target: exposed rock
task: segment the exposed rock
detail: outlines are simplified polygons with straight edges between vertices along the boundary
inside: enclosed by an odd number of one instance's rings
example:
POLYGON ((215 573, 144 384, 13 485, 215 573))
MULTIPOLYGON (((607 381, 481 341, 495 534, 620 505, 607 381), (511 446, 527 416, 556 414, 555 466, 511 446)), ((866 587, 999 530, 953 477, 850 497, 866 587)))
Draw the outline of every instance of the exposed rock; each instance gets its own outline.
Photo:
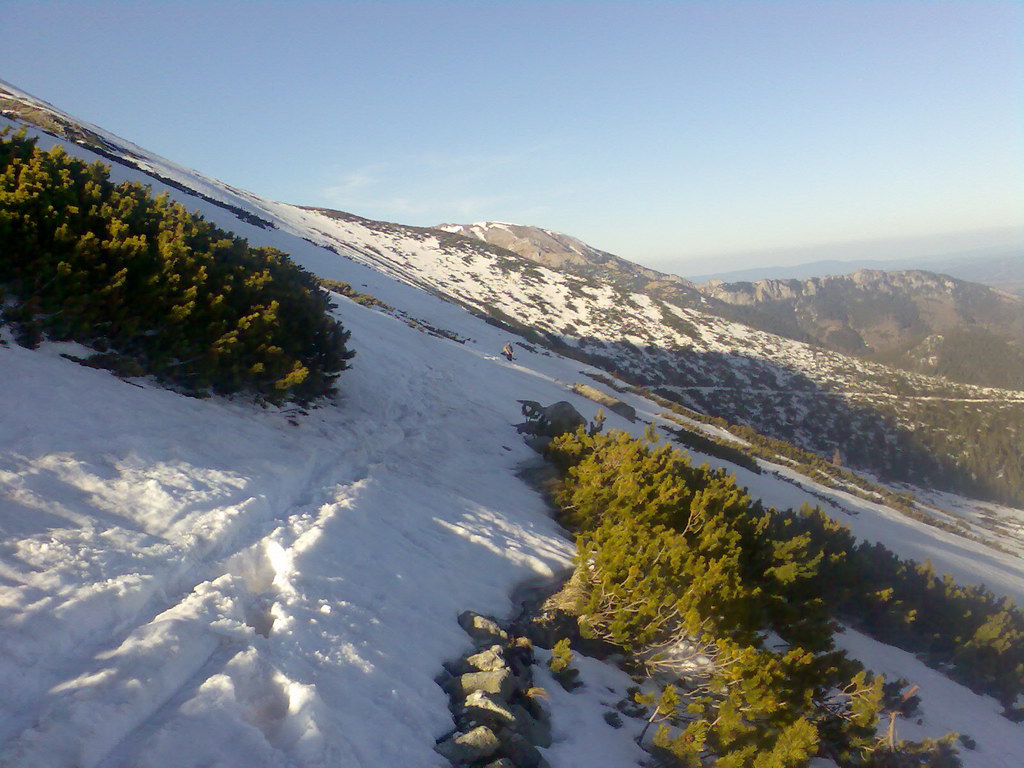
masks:
POLYGON ((494 620, 471 611, 466 611, 458 616, 459 625, 475 640, 482 643, 506 643, 509 639, 508 633, 503 630, 494 620))
POLYGON ((519 734, 508 729, 503 729, 497 733, 502 746, 503 752, 520 768, 550 768, 549 764, 534 745, 530 744, 528 740, 519 734))
POLYGON ((490 648, 468 657, 465 660, 468 665, 479 671, 492 671, 506 668, 508 665, 505 659, 502 646, 496 644, 490 648))
MULTIPOLYGON (((552 440, 551 437, 535 435, 527 435, 524 439, 525 444, 539 454, 543 454, 552 440)), ((523 425, 517 425, 518 429, 522 430, 523 425)))
POLYGON ((469 763, 479 761, 491 756, 501 748, 502 744, 493 731, 485 726, 479 726, 465 733, 456 733, 444 741, 435 746, 435 751, 454 763, 469 763))
POLYGON ((547 748, 551 746, 552 740, 552 733, 549 719, 545 718, 541 719, 534 718, 524 707, 518 704, 513 704, 511 710, 514 716, 514 720, 511 727, 531 743, 539 747, 547 748))
POLYGON ((566 401, 559 401, 544 409, 544 417, 548 423, 546 433, 553 437, 569 432, 573 432, 581 426, 585 425, 586 421, 573 405, 566 401))
POLYGON ((459 623, 478 643, 491 642, 490 646, 455 661, 446 662, 438 681, 450 696, 449 706, 456 724, 456 731, 434 748, 456 765, 480 765, 490 758, 492 768, 547 768, 547 763, 536 747, 547 748, 552 742, 550 713, 532 698, 534 692, 543 690, 532 688, 533 645, 528 638, 521 636, 512 637, 492 619, 467 610, 459 616, 459 623))
POLYGON ((464 697, 468 696, 477 690, 496 695, 506 700, 513 694, 517 687, 517 680, 508 669, 493 670, 465 674, 457 678, 458 683, 457 690, 464 697))
POLYGON ((499 727, 514 727, 518 716, 511 706, 501 699, 478 689, 467 696, 463 712, 467 719, 473 719, 480 723, 490 724, 499 727))
POLYGON ((560 401, 546 407, 535 401, 520 400, 524 416, 528 419, 517 427, 520 432, 530 434, 536 437, 556 437, 567 432, 573 432, 581 426, 585 426, 586 420, 569 401, 560 401))

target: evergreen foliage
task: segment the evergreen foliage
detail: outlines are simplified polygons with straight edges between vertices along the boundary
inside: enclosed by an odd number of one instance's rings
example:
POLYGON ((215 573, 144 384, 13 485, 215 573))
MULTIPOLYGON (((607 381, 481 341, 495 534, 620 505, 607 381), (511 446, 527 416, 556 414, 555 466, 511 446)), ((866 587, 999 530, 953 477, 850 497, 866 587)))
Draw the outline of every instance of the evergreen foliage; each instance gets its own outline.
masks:
POLYGON ((9 299, 2 318, 14 325, 17 340, 30 347, 45 335, 56 340, 76 340, 101 352, 92 363, 114 368, 132 360, 138 369, 187 392, 229 394, 244 391, 275 403, 289 398, 304 403, 327 394, 353 354, 345 348, 349 335, 329 314, 330 303, 313 276, 291 263, 286 254, 272 248, 251 248, 247 243, 137 183, 113 184, 107 165, 88 164, 68 156, 58 145, 45 153, 22 133, 0 136, 0 278, 9 299))
POLYGON ((1024 686, 1024 616, 1011 602, 999 600, 982 587, 960 587, 949 577, 938 578, 930 565, 903 561, 879 545, 858 544, 849 531, 816 508, 778 511, 754 502, 724 471, 692 466, 683 454, 657 442, 652 429, 642 441, 622 432, 592 433, 582 429, 552 441, 548 454, 564 473, 555 497, 566 524, 577 532, 577 609, 582 633, 611 641, 647 662, 650 669, 673 674, 683 685, 681 700, 669 717, 659 702, 651 721, 664 720, 654 743, 687 765, 700 765, 713 756, 715 766, 799 766, 818 753, 844 766, 958 765, 952 738, 915 745, 879 743, 874 724, 883 706, 883 682, 833 647, 834 616, 873 636, 919 654, 977 690, 996 695, 1009 709, 1024 686), (769 631, 784 643, 766 646, 769 631))
MULTIPOLYGON (((963 523, 957 525, 918 510, 912 494, 894 491, 847 470, 822 456, 780 439, 763 435, 747 425, 731 423, 719 417, 710 416, 691 410, 640 387, 630 387, 629 391, 643 395, 667 409, 662 416, 679 424, 683 429, 667 431, 682 444, 748 468, 754 457, 790 465, 806 476, 826 486, 839 489, 871 501, 880 501, 914 520, 999 548, 999 542, 977 537, 963 523), (716 426, 729 432, 746 443, 741 449, 731 444, 725 452, 718 443, 713 450, 692 442, 692 427, 676 416, 716 426), (749 454, 743 462, 730 454, 749 454)), ((1015 413, 1024 414, 1024 408, 1009 407, 999 411, 1006 419, 999 428, 993 423, 984 432, 995 437, 985 442, 986 447, 999 446, 1001 460, 1007 467, 1000 476, 1015 484, 1018 477, 1024 482, 1024 465, 1009 460, 1019 433, 1024 433, 1024 421, 1017 429, 1015 413)), ((982 477, 988 461, 976 446, 966 446, 960 451, 962 464, 977 477, 982 477)), ((935 408, 936 432, 946 434, 942 413, 950 413, 938 404, 935 408)), ((930 430, 918 430, 923 435, 930 430)))
POLYGON ((568 639, 565 638, 558 641, 554 646, 552 650, 552 656, 549 663, 549 668, 553 674, 559 674, 564 672, 569 669, 573 659, 573 656, 568 639))

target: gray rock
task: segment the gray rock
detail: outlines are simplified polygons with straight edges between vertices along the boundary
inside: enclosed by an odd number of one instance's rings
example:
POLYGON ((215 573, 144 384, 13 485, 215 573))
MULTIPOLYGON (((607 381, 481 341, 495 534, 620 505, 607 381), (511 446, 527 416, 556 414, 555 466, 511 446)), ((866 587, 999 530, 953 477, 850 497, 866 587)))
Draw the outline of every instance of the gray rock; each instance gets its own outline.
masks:
POLYGON ((632 422, 636 422, 636 411, 634 407, 626 403, 618 401, 609 406, 609 409, 614 412, 632 422))
POLYGON ((505 754, 520 768, 551 768, 536 746, 531 744, 521 735, 509 729, 503 729, 498 732, 498 736, 505 754))
POLYGON ((476 691, 482 691, 499 697, 506 700, 515 692, 517 685, 516 679, 508 669, 485 671, 464 674, 458 678, 458 689, 464 698, 476 691))
POLYGON ((435 680, 444 688, 444 682, 453 676, 457 677, 468 672, 479 671, 475 668, 470 666, 463 657, 455 660, 443 662, 443 672, 439 676, 440 680, 435 680), (447 672, 447 677, 443 674, 447 672))
POLYGON ((584 417, 578 412, 572 404, 566 401, 560 401, 548 406, 541 406, 537 401, 520 400, 523 412, 527 419, 526 423, 516 426, 520 432, 538 437, 555 437, 567 432, 574 432, 578 427, 586 425, 584 417))
POLYGON ((465 701, 463 710, 465 718, 475 720, 476 722, 501 726, 515 727, 517 716, 510 705, 498 697, 480 690, 469 693, 465 701))
POLYGON ((467 664, 477 670, 482 671, 493 671, 502 669, 508 666, 505 660, 502 646, 498 645, 494 645, 490 648, 470 656, 466 658, 467 664))
POLYGON ((459 624, 475 641, 493 643, 503 643, 508 642, 509 636, 494 620, 471 611, 465 611, 457 617, 459 624))
POLYGON ((515 704, 510 707, 515 720, 511 727, 533 745, 544 748, 550 747, 552 743, 552 732, 549 720, 534 718, 522 705, 515 704))
POLYGON ((552 438, 548 436, 543 436, 533 435, 525 438, 525 443, 532 449, 538 453, 543 454, 545 450, 552 440, 552 438))
POLYGON ((577 428, 586 424, 586 420, 570 402, 560 401, 544 408, 544 417, 545 425, 542 433, 554 437, 558 436, 567 432, 574 432, 577 428))
POLYGON ((484 726, 479 726, 465 733, 456 733, 444 741, 434 747, 437 752, 453 763, 479 761, 491 756, 502 746, 501 742, 492 730, 484 726))

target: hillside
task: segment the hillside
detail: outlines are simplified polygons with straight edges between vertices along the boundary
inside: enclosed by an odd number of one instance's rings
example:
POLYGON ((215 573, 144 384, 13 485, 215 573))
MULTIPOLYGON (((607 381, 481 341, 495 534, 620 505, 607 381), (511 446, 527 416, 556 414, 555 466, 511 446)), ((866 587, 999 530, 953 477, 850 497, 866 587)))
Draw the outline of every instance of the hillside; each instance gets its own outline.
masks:
POLYGON ((923 271, 888 272, 860 270, 850 275, 794 280, 763 280, 752 283, 723 283, 715 280, 703 288, 706 294, 733 307, 733 316, 750 324, 847 353, 877 359, 906 369, 939 375, 956 381, 1018 389, 1024 388, 1024 300, 981 285, 923 271))
POLYGON ((895 272, 862 269, 848 275, 794 279, 763 279, 752 283, 712 280, 703 285, 639 266, 566 235, 534 227, 494 222, 482 222, 470 225, 443 224, 437 228, 506 248, 529 260, 563 272, 609 283, 626 290, 640 292, 676 305, 696 309, 775 334, 904 369, 942 377, 961 383, 1016 389, 1024 388, 1024 300, 986 286, 920 270, 895 272))
MULTIPOLYGON (((799 408, 801 438, 811 443, 836 415, 836 402, 887 402, 902 385, 941 409, 966 400, 972 408, 1019 407, 1013 393, 961 387, 867 363, 528 263, 508 251, 451 235, 262 200, 148 154, 92 126, 83 127, 101 141, 115 179, 144 181, 256 246, 280 248, 306 270, 358 290, 364 304, 336 295, 337 310, 358 356, 342 377, 341 394, 312 409, 256 405, 241 398, 184 398, 143 377, 123 379, 67 360, 87 352, 74 344, 45 342, 36 351, 20 347, 5 329, 0 354, 4 417, 0 425, 0 594, 4 631, 0 636, 0 764, 25 767, 230 766, 438 766, 434 744, 453 729, 446 695, 435 682, 443 662, 464 655, 468 641, 455 619, 464 609, 510 617, 520 608, 510 596, 517 584, 551 580, 570 566, 573 549, 540 496, 516 475, 537 460, 512 425, 522 419, 519 400, 569 401, 591 420, 600 406, 568 386, 584 377, 635 408, 637 422, 608 412, 606 427, 641 435, 648 424, 677 429, 680 419, 656 399, 607 387, 607 368, 656 381, 679 399, 737 402, 784 431, 774 398, 788 395, 799 408), (496 353, 507 339, 516 339, 516 360, 507 362, 496 353)), ((781 509, 821 503, 857 536, 1020 603, 1024 597, 1021 540, 1006 536, 1007 552, 978 540, 996 528, 1019 532, 1024 512, 937 493, 922 497, 921 516, 960 521, 960 534, 909 517, 882 497, 812 479, 784 457, 752 460, 753 469, 695 450, 693 463, 725 468, 763 504, 781 509)), ((913 739, 962 731, 978 743, 962 755, 969 768, 1016 766, 1024 755, 1024 737, 992 698, 973 693, 905 653, 849 629, 838 641, 870 666, 921 685, 921 712, 899 727, 913 739)), ((584 690, 569 694, 539 665, 535 677, 551 691, 554 742, 542 752, 553 768, 630 764, 645 756, 631 740, 641 725, 630 717, 620 730, 609 716, 632 681, 617 669, 579 658, 584 690)), ((714 424, 686 421, 697 434, 743 447, 742 437, 714 424)), ((74 156, 94 159, 92 148, 33 129, 44 145, 60 143, 74 156)), ((72 119, 32 102, 58 126, 72 119)))
MULTIPOLYGON (((675 288, 630 291, 640 272, 604 270, 596 283, 574 273, 578 269, 566 261, 572 273, 526 264, 517 275, 515 263, 506 256, 496 272, 430 248, 431 235, 423 231, 404 243, 398 230, 370 222, 369 229, 393 237, 396 251, 413 248, 423 256, 412 269, 437 290, 485 313, 547 334, 545 342, 699 411, 749 426, 829 457, 838 449, 848 462, 886 478, 962 490, 1007 501, 1024 499, 1024 476, 1017 461, 1024 422, 1024 396, 1018 392, 968 386, 883 365, 737 323, 738 308, 709 296, 695 306, 675 288), (437 284, 428 276, 444 274, 437 284)), ((807 335, 787 322, 793 335, 807 335)), ((477 226, 474 238, 485 231, 477 226)), ((993 364, 1008 358, 995 356, 993 364)))
POLYGON ((531 261, 560 271, 598 281, 611 283, 627 290, 649 293, 683 306, 701 305, 701 295, 694 284, 678 276, 659 272, 636 264, 607 252, 596 249, 571 236, 536 227, 496 222, 482 222, 470 225, 442 224, 437 229, 490 243, 515 253, 531 261))

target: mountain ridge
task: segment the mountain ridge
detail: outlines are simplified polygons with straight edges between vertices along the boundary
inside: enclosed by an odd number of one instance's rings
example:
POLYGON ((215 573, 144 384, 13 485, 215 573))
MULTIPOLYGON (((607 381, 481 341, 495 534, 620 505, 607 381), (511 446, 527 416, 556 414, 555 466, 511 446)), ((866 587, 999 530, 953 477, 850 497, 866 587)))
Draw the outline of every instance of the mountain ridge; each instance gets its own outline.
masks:
MULTIPOLYGON (((1009 458, 1017 453, 1014 434, 1024 434, 1024 394, 967 386, 850 357, 750 327, 708 312, 710 299, 704 295, 673 303, 655 291, 638 293, 609 281, 556 271, 501 248, 439 230, 374 221, 346 213, 315 210, 268 201, 156 159, 129 144, 125 166, 142 171, 148 165, 158 166, 157 178, 175 177, 176 189, 198 188, 195 202, 215 216, 235 215, 247 235, 291 250, 295 235, 319 250, 308 258, 315 274, 326 274, 337 255, 350 259, 447 300, 533 342, 617 374, 691 408, 792 441, 803 448, 831 457, 838 447, 853 465, 895 479, 959 489, 986 497, 1012 499, 1024 493, 1023 469, 1009 458), (233 206, 273 222, 269 230, 231 211, 233 206), (939 403, 975 403, 970 407, 939 407, 939 403)), ((633 269, 622 259, 607 269, 633 269)), ((106 152, 117 157, 116 137, 102 136, 116 147, 106 152)), ((444 328, 444 321, 431 320, 427 324, 444 328)))
POLYGON ((889 271, 923 270, 983 284, 1016 295, 1021 295, 1024 290, 1024 252, 1018 247, 991 247, 961 254, 889 259, 823 260, 783 266, 777 265, 689 275, 687 279, 697 284, 705 284, 714 280, 729 282, 755 282, 765 279, 800 279, 836 275, 847 275, 862 269, 889 271))
POLYGON ((1024 389, 1024 302, 1011 294, 977 284, 921 270, 897 271, 859 270, 850 275, 728 283, 716 280, 700 286, 677 276, 661 273, 591 247, 576 238, 536 227, 480 221, 471 225, 442 225, 438 228, 499 245, 532 261, 582 276, 608 281, 627 290, 638 290, 680 306, 695 308, 766 331, 915 371, 944 376, 965 383, 1024 389))

